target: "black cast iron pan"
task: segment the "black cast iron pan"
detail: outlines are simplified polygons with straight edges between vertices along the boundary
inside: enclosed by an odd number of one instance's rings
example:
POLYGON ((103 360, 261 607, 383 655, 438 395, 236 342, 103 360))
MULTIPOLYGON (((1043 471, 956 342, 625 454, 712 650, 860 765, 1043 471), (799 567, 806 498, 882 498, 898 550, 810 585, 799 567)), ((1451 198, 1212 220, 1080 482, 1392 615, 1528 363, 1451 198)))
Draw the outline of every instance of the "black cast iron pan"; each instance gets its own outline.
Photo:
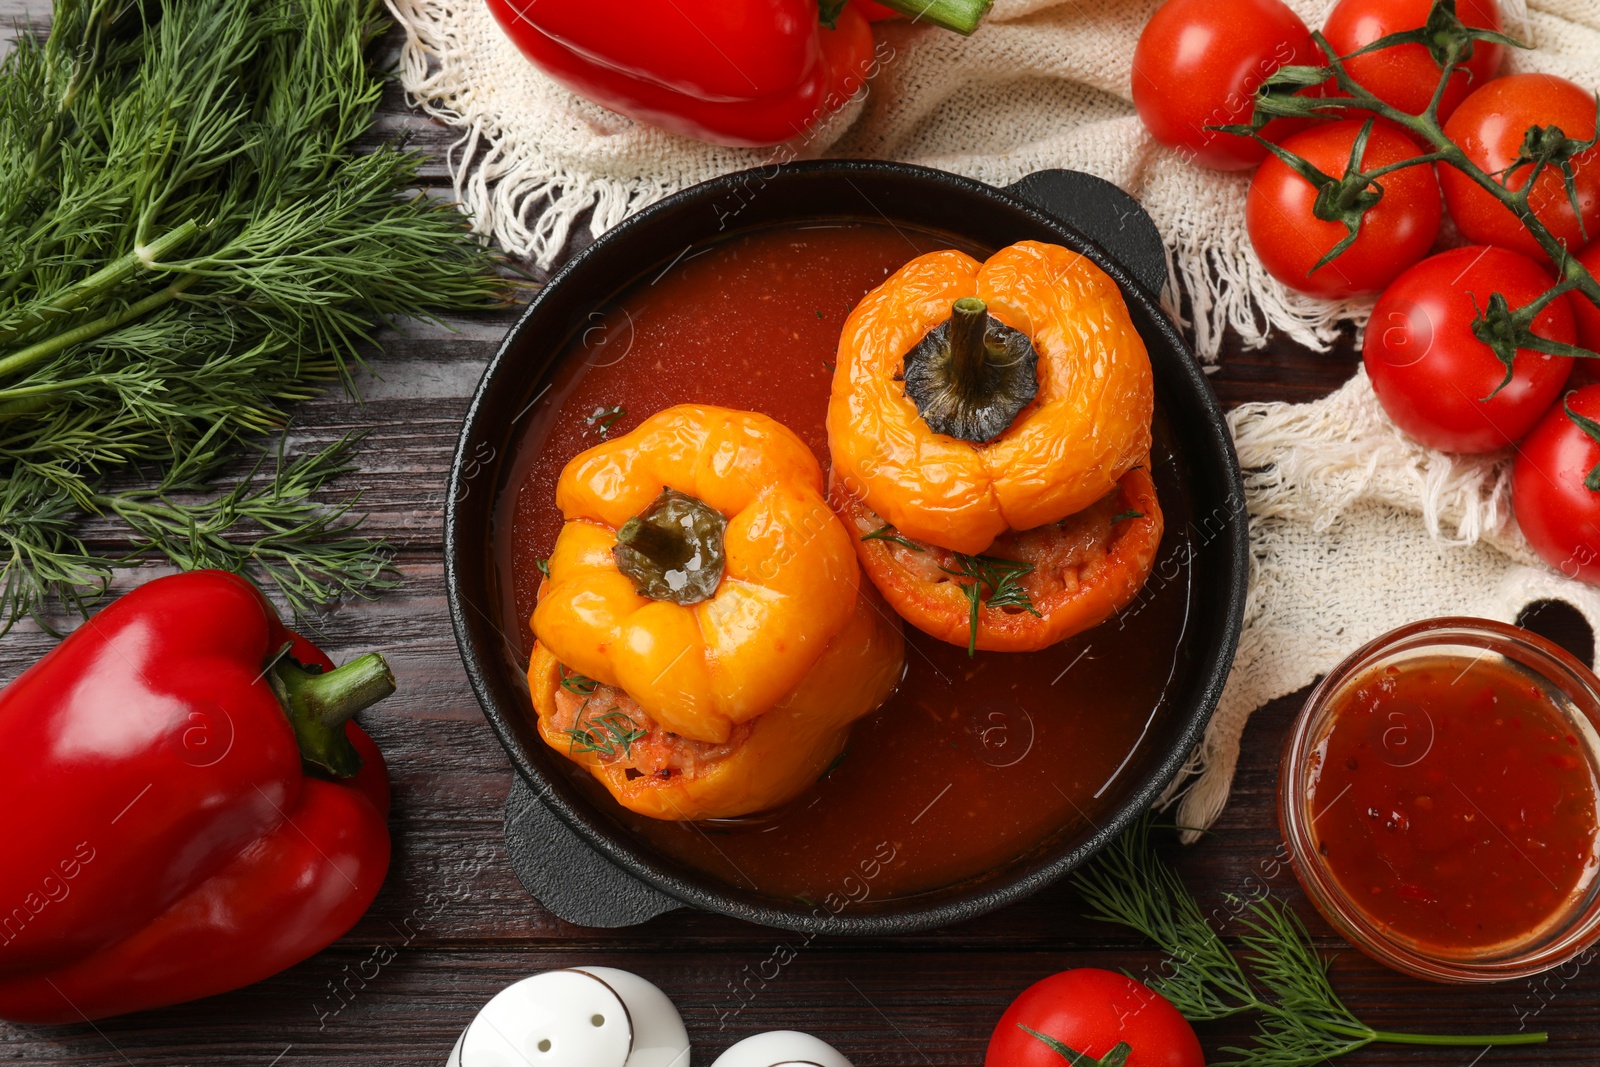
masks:
POLYGON ((563 268, 533 300, 489 364, 467 414, 452 469, 445 535, 447 588, 458 645, 472 686, 518 775, 506 808, 507 841, 514 867, 530 892, 559 917, 588 926, 624 926, 685 905, 793 930, 877 935, 910 932, 968 919, 1025 897, 1062 877, 1125 828, 1177 774, 1216 706, 1237 644, 1245 602, 1248 538, 1242 483, 1222 412, 1187 346, 1157 302, 1167 274, 1161 237, 1136 201, 1100 178, 1062 170, 1036 173, 1004 190, 940 171, 898 164, 858 161, 825 161, 780 165, 719 178, 670 196, 607 233, 563 268), (518 423, 590 311, 693 245, 750 227, 855 216, 953 233, 995 248, 1028 238, 1049 241, 1082 251, 1117 281, 1153 362, 1157 395, 1184 459, 1195 514, 1207 518, 1186 544, 1198 625, 1189 628, 1186 675, 1168 697, 1176 708, 1143 743, 1143 758, 1097 826, 1047 842, 982 878, 919 896, 863 903, 832 913, 739 889, 655 853, 624 834, 580 793, 529 723, 525 649, 506 634, 506 587, 491 547, 497 506, 520 434, 518 423))

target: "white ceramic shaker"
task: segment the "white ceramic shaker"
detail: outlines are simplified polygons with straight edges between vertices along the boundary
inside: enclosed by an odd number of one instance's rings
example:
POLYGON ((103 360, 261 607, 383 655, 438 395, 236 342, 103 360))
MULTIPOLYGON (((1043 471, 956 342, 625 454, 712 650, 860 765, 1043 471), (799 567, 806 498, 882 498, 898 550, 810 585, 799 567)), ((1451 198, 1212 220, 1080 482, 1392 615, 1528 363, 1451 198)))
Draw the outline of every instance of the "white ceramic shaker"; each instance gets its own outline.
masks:
POLYGON ((689 1067, 691 1049, 680 1015, 668 998, 653 984, 629 972, 605 967, 583 967, 542 972, 505 988, 485 1005, 457 1042, 446 1067, 689 1067))

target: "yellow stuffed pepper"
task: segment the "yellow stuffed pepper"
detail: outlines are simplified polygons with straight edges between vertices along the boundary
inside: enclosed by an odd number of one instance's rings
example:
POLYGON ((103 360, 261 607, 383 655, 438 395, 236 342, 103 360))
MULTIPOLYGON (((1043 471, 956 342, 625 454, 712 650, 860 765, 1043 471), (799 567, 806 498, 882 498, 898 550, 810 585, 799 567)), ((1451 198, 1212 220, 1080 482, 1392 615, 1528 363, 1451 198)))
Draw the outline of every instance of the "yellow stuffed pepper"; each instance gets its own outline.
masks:
POLYGON ((549 560, 532 621, 536 640, 528 678, 544 741, 585 767, 629 809, 664 820, 732 817, 781 804, 815 781, 842 749, 852 722, 881 705, 898 681, 904 661, 900 634, 862 595, 852 538, 825 500, 821 466, 794 433, 765 415, 686 404, 658 413, 629 434, 584 452, 569 463, 558 482, 556 501, 566 520, 549 560))
POLYGON ((1133 598, 1148 575, 1162 535, 1162 516, 1147 468, 1154 398, 1150 361, 1115 283, 1085 257, 1061 246, 1027 240, 1003 249, 983 263, 952 249, 914 258, 856 305, 843 328, 828 414, 835 505, 853 528, 860 560, 872 581, 902 616, 933 636, 974 649, 1022 651, 1043 648, 1102 621, 1133 598))

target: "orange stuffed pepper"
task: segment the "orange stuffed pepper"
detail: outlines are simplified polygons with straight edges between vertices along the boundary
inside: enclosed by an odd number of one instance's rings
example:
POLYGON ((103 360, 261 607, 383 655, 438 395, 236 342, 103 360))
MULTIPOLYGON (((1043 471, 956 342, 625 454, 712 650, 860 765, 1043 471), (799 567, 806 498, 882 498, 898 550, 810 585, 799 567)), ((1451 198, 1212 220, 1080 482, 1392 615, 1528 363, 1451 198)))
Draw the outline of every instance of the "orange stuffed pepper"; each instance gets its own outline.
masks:
POLYGON ((858 304, 843 327, 827 420, 833 463, 832 501, 855 535, 857 553, 872 582, 904 618, 929 634, 970 649, 1025 651, 1041 649, 1098 624, 1135 598, 1152 568, 1164 526, 1148 465, 1154 399, 1150 361, 1115 283, 1084 256, 1060 246, 1027 241, 1003 249, 983 263, 952 249, 914 258, 858 304))
POLYGON ((542 738, 588 770, 627 808, 654 818, 687 820, 741 815, 780 805, 817 780, 843 748, 851 724, 886 700, 903 671, 903 647, 898 628, 863 595, 851 535, 825 502, 822 470, 806 444, 766 415, 686 404, 656 414, 630 433, 584 452, 566 465, 557 488, 557 503, 567 520, 553 550, 533 618, 536 642, 528 677, 542 738))

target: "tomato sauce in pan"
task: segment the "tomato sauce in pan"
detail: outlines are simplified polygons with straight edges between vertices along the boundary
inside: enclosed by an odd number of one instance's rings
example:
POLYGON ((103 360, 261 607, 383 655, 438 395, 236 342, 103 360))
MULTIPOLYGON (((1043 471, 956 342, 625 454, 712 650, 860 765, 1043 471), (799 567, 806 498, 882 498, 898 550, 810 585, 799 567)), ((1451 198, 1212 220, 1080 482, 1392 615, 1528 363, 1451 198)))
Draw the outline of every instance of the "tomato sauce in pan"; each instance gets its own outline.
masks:
MULTIPOLYGON (((656 821, 627 812, 575 765, 570 771, 598 807, 653 849, 742 888, 804 901, 898 897, 948 886, 1001 867, 1059 834, 1077 834, 1099 819, 1143 770, 1141 742, 1180 710, 1163 698, 1186 681, 1192 551, 1217 527, 1194 518, 1158 400, 1152 466, 1166 516, 1166 538, 1146 590, 1118 618, 1038 654, 979 653, 975 658, 906 626, 907 669, 896 695, 855 727, 845 753, 813 788, 780 810, 736 820, 684 824, 656 821)), ((578 324, 554 383, 531 407, 497 541, 513 595, 523 656, 532 648, 529 626, 539 580, 538 561, 549 554, 563 520, 553 501, 558 475, 573 455, 675 403, 707 403, 759 411, 786 423, 829 465, 824 420, 839 334, 853 304, 907 260, 938 248, 959 247, 982 259, 988 252, 939 234, 867 221, 753 230, 693 250, 654 270, 578 324)))

